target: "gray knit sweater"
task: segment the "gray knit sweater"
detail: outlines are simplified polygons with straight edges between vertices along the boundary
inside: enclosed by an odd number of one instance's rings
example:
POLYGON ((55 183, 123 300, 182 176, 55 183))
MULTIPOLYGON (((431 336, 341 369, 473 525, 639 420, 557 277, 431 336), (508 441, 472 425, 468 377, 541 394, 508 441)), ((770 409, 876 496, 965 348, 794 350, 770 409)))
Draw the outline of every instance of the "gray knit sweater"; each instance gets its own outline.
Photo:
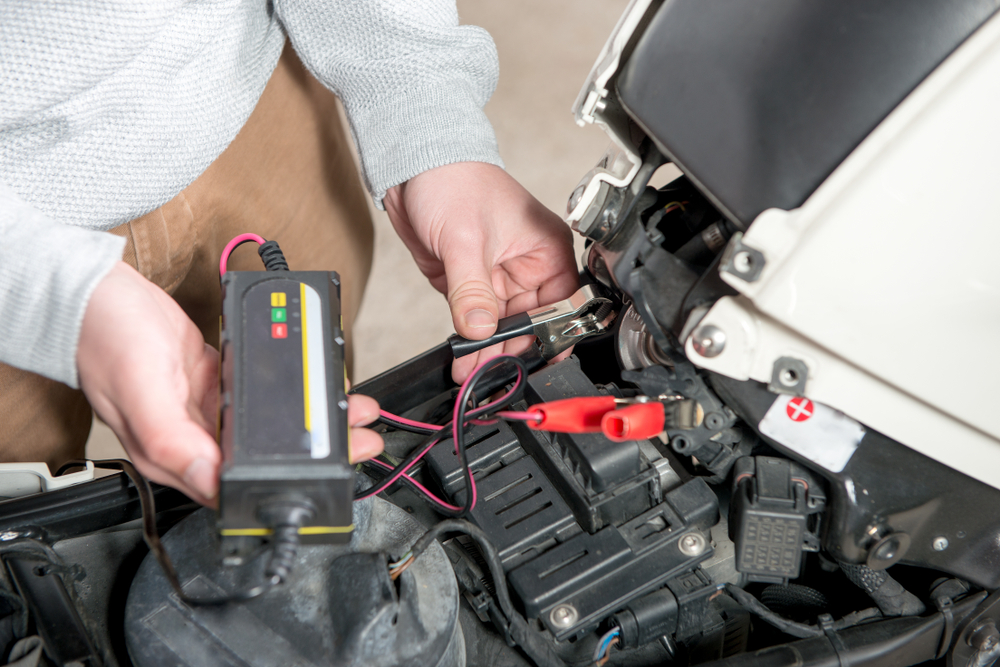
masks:
POLYGON ((343 99, 360 152, 365 182, 379 205, 387 189, 427 169, 459 161, 500 162, 493 131, 481 110, 496 85, 498 67, 494 45, 484 29, 459 25, 454 0, 14 0, 3 3, 0 20, 0 361, 77 386, 75 355, 81 323, 90 294, 122 254, 123 240, 105 231, 161 206, 197 178, 234 138, 251 113, 275 67, 287 36, 309 70, 343 99))

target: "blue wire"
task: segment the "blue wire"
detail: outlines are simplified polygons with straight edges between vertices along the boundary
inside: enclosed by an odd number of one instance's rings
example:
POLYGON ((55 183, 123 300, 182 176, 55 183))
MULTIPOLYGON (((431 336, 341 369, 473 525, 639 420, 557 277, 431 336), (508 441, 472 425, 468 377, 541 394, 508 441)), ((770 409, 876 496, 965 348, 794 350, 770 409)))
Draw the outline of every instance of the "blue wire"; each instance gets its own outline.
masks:
POLYGON ((612 639, 620 635, 620 630, 616 630, 606 636, 600 648, 599 653, 598 659, 603 658, 605 654, 612 639))

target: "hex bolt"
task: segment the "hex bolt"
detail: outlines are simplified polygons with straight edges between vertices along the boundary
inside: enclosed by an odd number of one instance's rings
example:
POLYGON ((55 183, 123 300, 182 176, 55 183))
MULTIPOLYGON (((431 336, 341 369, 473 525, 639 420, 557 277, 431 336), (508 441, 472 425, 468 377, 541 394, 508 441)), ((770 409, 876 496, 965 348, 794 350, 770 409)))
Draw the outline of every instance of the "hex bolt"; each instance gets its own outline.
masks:
POLYGON ((932 543, 933 550, 940 552, 945 550, 949 547, 949 542, 947 538, 943 536, 939 536, 934 539, 932 543))
POLYGON ((578 619, 579 615, 575 607, 569 604, 560 604, 553 609, 550 613, 550 620, 553 625, 559 628, 568 628, 573 626, 578 619))
POLYGON ((697 556, 704 552, 707 545, 705 538, 701 535, 697 533, 689 533, 680 538, 678 545, 681 552, 685 555, 691 557, 697 556))
POLYGON ((712 358, 721 354, 725 347, 726 341, 726 336, 724 332, 715 325, 707 324, 698 328, 692 336, 692 345, 695 351, 700 355, 707 358, 712 358))

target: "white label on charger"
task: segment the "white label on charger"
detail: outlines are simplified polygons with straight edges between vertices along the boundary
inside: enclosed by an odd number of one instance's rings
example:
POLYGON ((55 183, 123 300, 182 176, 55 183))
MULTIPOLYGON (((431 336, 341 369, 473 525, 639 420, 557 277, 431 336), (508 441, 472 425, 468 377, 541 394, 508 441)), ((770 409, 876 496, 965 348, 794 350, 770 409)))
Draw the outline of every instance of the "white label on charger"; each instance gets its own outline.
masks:
POLYGON ((308 404, 309 416, 307 427, 311 436, 311 458, 320 459, 328 457, 331 451, 327 394, 326 361, 324 350, 322 303, 318 293, 313 288, 301 283, 301 289, 303 316, 303 332, 305 349, 304 364, 308 386, 305 398, 308 404))

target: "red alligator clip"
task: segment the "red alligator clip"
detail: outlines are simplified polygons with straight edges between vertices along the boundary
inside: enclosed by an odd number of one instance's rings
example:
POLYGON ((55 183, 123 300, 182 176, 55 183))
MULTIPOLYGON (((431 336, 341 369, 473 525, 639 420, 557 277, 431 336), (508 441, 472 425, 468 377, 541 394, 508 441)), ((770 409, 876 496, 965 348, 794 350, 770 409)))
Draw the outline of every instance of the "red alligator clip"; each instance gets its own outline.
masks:
POLYGON ((648 403, 636 404, 606 413, 602 418, 601 429, 605 436, 616 443, 631 440, 641 440, 654 437, 663 431, 665 427, 665 414, 664 405, 657 401, 648 403))
POLYGON ((538 404, 529 407, 527 412, 540 414, 540 420, 530 420, 526 422, 531 429, 565 433, 588 433, 601 431, 602 419, 606 413, 615 410, 617 403, 613 396, 600 396, 596 397, 579 397, 538 404))

